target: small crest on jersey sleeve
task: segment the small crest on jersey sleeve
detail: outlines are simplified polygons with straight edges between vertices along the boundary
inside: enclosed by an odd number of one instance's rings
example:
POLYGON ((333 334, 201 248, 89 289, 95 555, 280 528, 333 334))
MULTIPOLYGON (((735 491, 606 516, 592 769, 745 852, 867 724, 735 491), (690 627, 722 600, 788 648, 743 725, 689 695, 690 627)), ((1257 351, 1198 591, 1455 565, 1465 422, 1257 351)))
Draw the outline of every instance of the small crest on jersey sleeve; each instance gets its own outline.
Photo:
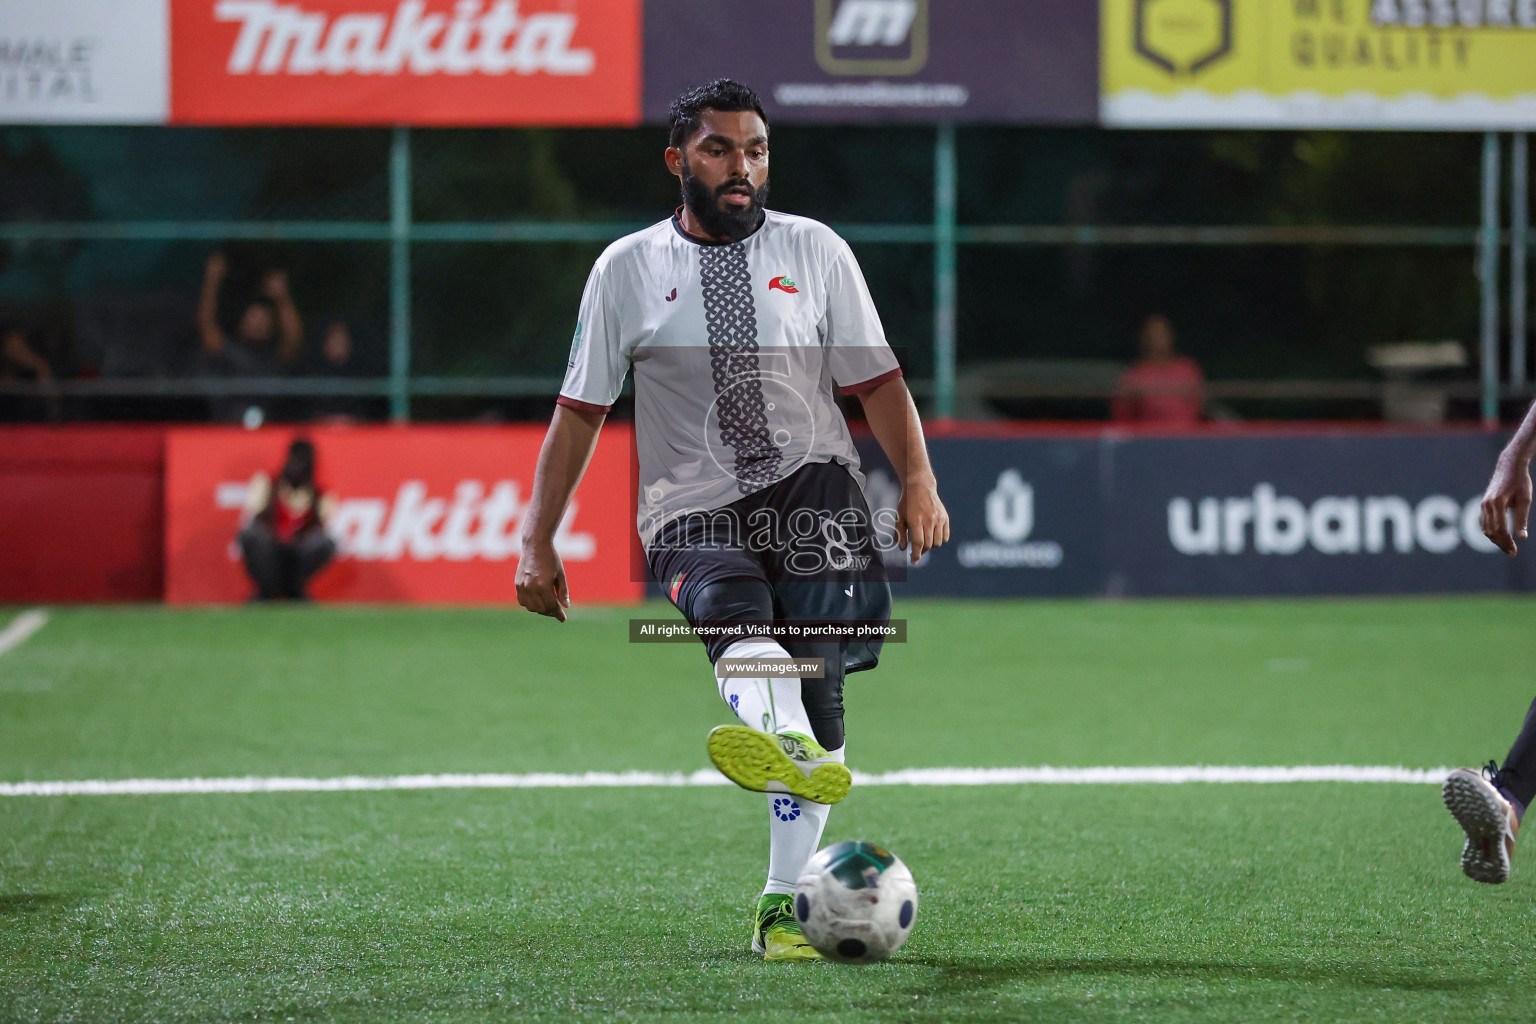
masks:
POLYGON ((794 281, 787 275, 782 275, 772 279, 769 283, 769 290, 777 289, 785 292, 789 294, 798 294, 798 289, 794 281))

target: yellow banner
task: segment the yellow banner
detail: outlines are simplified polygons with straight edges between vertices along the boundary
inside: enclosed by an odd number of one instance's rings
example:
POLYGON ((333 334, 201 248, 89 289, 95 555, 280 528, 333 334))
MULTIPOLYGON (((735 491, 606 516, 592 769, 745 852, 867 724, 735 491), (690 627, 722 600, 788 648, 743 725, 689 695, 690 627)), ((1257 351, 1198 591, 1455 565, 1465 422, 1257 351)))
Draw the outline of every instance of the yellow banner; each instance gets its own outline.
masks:
POLYGON ((1536 129, 1536 0, 1101 0, 1101 103, 1104 123, 1123 126, 1347 127, 1451 129, 1536 129))

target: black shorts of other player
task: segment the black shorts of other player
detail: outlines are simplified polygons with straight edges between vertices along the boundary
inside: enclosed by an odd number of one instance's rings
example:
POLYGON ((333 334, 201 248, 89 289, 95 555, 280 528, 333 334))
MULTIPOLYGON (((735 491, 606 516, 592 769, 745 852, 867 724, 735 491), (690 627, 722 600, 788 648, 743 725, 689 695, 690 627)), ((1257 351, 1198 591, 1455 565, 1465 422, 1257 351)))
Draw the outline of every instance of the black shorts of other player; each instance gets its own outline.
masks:
MULTIPOLYGON (((890 526, 875 520, 849 468, 835 461, 806 464, 785 478, 722 508, 674 517, 659 529, 648 550, 651 573, 693 627, 740 623, 852 624, 889 622, 892 595, 876 539, 890 533, 890 526)), ((776 637, 792 656, 828 658, 828 674, 866 670, 876 666, 882 644, 879 639, 796 642, 776 637)), ((704 638, 712 664, 739 635, 704 638)))

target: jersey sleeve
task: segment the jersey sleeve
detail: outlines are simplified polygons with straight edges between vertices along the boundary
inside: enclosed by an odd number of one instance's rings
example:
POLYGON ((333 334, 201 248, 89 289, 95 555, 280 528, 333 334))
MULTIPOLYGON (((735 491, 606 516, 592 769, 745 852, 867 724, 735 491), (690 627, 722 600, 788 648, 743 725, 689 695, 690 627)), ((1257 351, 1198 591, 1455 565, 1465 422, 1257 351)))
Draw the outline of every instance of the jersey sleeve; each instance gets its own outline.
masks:
POLYGON ((899 364, 889 345, 864 277, 850 247, 840 238, 836 237, 827 278, 827 300, 823 328, 828 363, 833 380, 844 395, 860 394, 902 374, 899 364))
POLYGON ((583 292, 566 372, 557 402, 587 412, 608 412, 618 397, 629 368, 628 360, 622 350, 621 327, 611 264, 600 259, 593 267, 583 292))

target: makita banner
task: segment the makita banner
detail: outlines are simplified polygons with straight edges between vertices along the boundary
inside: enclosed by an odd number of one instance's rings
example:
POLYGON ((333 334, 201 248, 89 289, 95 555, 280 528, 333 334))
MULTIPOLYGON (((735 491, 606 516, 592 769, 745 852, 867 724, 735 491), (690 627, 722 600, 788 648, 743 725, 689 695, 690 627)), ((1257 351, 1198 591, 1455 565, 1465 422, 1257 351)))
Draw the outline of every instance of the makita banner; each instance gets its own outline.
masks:
MULTIPOLYGON (((317 479, 336 504, 325 526, 340 548, 338 558, 316 578, 312 591, 321 600, 513 605, 520 533, 544 426, 508 427, 319 428, 302 432, 317 449, 317 479)), ((168 431, 166 455, 166 600, 171 603, 220 603, 244 601, 252 592, 234 540, 249 515, 248 490, 255 473, 276 474, 295 431, 206 428, 168 431)), ((632 489, 629 432, 623 424, 609 424, 555 541, 568 575, 573 601, 601 604, 638 600, 642 585, 630 581, 629 556, 634 526, 631 501, 622 500, 632 489)))
POLYGON ((4 0, 0 5, 0 123, 163 123, 168 115, 168 64, 166 0, 4 0))
POLYGON ((640 0, 172 0, 172 121, 187 124, 627 125, 638 121, 640 105, 640 0))
POLYGON ((938 3, 927 0, 784 0, 772 4, 735 0, 645 0, 645 117, 664 121, 670 102, 686 88, 726 75, 758 90, 772 119, 785 122, 839 122, 959 120, 1091 125, 1098 117, 1099 46, 1097 5, 1087 0, 968 0, 964 3, 938 3))
POLYGON ((1469 434, 1441 436, 1177 439, 1124 441, 1113 445, 1106 497, 1107 591, 1125 595, 1344 594, 1524 590, 1536 579, 1528 557, 1511 561, 1484 538, 1478 525, 1480 498, 1505 436, 1469 434))

